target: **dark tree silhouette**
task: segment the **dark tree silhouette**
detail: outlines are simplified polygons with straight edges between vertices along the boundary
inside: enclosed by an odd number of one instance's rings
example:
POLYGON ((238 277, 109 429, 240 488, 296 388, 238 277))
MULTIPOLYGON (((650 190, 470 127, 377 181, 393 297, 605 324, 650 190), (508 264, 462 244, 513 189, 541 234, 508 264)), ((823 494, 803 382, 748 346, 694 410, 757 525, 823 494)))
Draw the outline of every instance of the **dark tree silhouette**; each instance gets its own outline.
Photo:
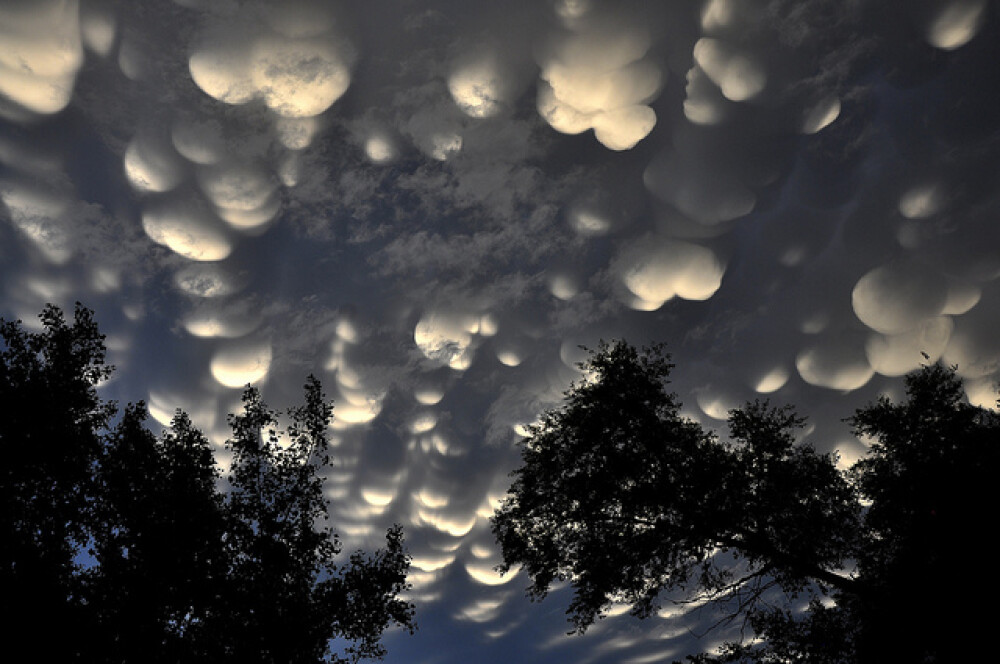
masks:
POLYGON ((78 305, 71 326, 58 308, 49 305, 39 316, 42 327, 40 332, 27 332, 18 322, 0 321, 0 528, 0 593, 3 605, 0 626, 9 645, 39 632, 42 625, 61 625, 61 637, 49 643, 48 654, 59 660, 71 655, 74 642, 90 632, 89 616, 82 603, 80 581, 74 561, 77 550, 87 541, 91 525, 90 500, 94 492, 93 466, 102 448, 102 434, 115 410, 97 396, 96 385, 112 371, 105 363, 104 341, 90 311, 78 305))
POLYGON ((47 658, 92 662, 340 662, 384 656, 381 635, 392 623, 413 631, 414 607, 398 596, 405 590, 409 560, 398 525, 386 532, 386 547, 369 554, 360 551, 339 562, 340 544, 329 525, 322 472, 330 461, 326 432, 333 411, 315 377, 307 380, 304 404, 289 411, 291 426, 278 434, 275 417, 253 387, 245 390, 243 413, 231 416, 233 464, 227 478, 220 477, 208 441, 179 410, 169 430, 157 437, 147 430, 145 404, 129 404, 115 423, 116 405, 100 400, 95 386, 111 374, 104 362, 104 344, 90 311, 78 305, 73 326, 51 305, 41 314, 42 332, 28 332, 19 322, 0 322, 0 418, 2 526, 0 553, 4 636, 12 650, 25 643, 38 648, 37 635, 51 629, 60 636, 44 646, 47 658), (331 640, 347 643, 343 655, 331 651, 331 640))
POLYGON ((158 439, 144 427, 147 414, 142 403, 128 406, 121 420, 108 437, 99 465, 91 552, 97 563, 83 573, 86 596, 100 628, 93 636, 94 650, 89 656, 96 661, 219 661, 218 639, 210 633, 211 622, 220 614, 228 563, 224 544, 227 534, 224 496, 217 491, 218 474, 208 441, 183 413, 176 414, 170 429, 158 439))
POLYGON ((503 571, 521 563, 531 579, 529 595, 541 599, 555 581, 569 580, 574 594, 567 612, 576 632, 586 630, 612 602, 630 602, 634 614, 644 618, 656 610, 663 592, 698 590, 700 596, 727 602, 731 618, 742 617, 764 641, 730 644, 720 656, 701 655, 700 662, 886 662, 946 661, 944 652, 956 653, 956 633, 947 629, 940 613, 927 610, 928 582, 946 584, 948 596, 966 601, 983 589, 984 579, 961 562, 971 552, 957 542, 970 542, 982 530, 981 509, 994 510, 999 502, 987 479, 997 468, 1000 427, 995 416, 962 402, 961 382, 947 369, 931 366, 907 377, 908 402, 897 406, 884 399, 858 412, 851 421, 856 432, 876 439, 870 455, 847 473, 837 470, 835 458, 795 443, 795 431, 804 422, 792 410, 755 402, 729 414, 730 442, 722 442, 679 414, 680 404, 666 389, 672 365, 661 345, 641 352, 624 342, 601 345, 581 367, 590 377, 567 391, 565 405, 546 413, 522 443, 522 466, 514 471, 511 490, 492 520, 504 559, 503 571), (789 600, 804 593, 812 598, 805 613, 791 612, 789 600), (915 640, 912 629, 930 629, 932 621, 937 630, 915 640), (774 606, 775 597, 784 597, 786 607, 774 606))
POLYGON ((403 549, 401 528, 395 527, 386 534, 387 547, 370 556, 357 552, 342 566, 335 559, 342 546, 327 524, 327 504, 323 495, 320 471, 330 462, 326 431, 333 409, 325 400, 319 382, 311 376, 305 387, 305 405, 290 412, 292 421, 282 441, 276 431, 276 414, 269 411, 254 388, 243 394, 244 414, 229 416, 234 435, 228 444, 234 454, 227 507, 230 524, 227 546, 232 567, 224 630, 227 657, 235 661, 246 660, 283 663, 316 662, 329 656, 339 662, 345 658, 328 652, 328 642, 335 637, 352 641, 345 654, 350 660, 384 656, 380 635, 392 622, 412 630, 413 606, 397 597, 404 589, 409 560, 403 549))
POLYGON ((967 661, 983 657, 984 646, 995 627, 995 603, 1000 595, 1000 579, 990 563, 995 549, 991 532, 1000 503, 996 480, 1000 469, 1000 416, 967 403, 962 383, 953 369, 931 365, 906 377, 907 401, 896 404, 885 397, 859 411, 849 420, 856 433, 873 440, 869 456, 853 466, 852 477, 863 499, 868 502, 863 543, 857 552, 859 577, 870 590, 864 603, 845 597, 863 627, 858 633, 859 647, 869 661, 967 661))

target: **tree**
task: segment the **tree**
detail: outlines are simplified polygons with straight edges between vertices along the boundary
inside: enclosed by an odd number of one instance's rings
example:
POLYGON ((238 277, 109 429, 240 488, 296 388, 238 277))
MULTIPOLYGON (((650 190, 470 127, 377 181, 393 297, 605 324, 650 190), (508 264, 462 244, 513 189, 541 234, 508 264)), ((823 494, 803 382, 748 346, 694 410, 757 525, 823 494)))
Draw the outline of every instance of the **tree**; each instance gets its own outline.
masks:
POLYGON ((326 523, 328 505, 323 493, 323 470, 330 461, 326 430, 333 413, 316 378, 308 378, 304 405, 290 410, 291 425, 280 435, 276 430, 277 415, 266 407, 256 389, 246 388, 243 413, 231 416, 233 464, 227 478, 220 477, 209 442, 180 410, 168 430, 157 437, 147 429, 144 403, 129 404, 118 418, 116 405, 99 399, 96 388, 112 371, 104 363, 104 343, 91 312, 78 304, 73 325, 67 325, 59 309, 51 306, 42 311, 42 332, 25 332, 20 322, 0 322, 0 445, 4 446, 0 482, 2 622, 9 644, 23 643, 46 628, 61 634, 47 649, 59 659, 101 662, 338 662, 385 655, 380 636, 393 623, 412 631, 414 607, 402 599, 409 563, 399 526, 387 530, 385 547, 369 554, 359 551, 340 562, 340 543, 326 523), (333 638, 348 642, 344 656, 330 652, 333 638))
POLYGON ((357 551, 344 566, 335 563, 342 546, 329 525, 320 525, 328 519, 320 472, 330 461, 326 430, 332 416, 332 406, 325 401, 319 381, 311 376, 305 386, 305 405, 290 411, 291 422, 282 441, 275 430, 276 414, 266 408, 257 390, 250 388, 243 394, 244 414, 229 416, 234 435, 228 444, 233 453, 227 508, 230 525, 226 543, 231 566, 224 625, 226 659, 289 663, 347 660, 328 651, 331 638, 350 640, 346 655, 352 660, 385 655, 379 637, 391 623, 413 630, 413 606, 397 596, 405 589, 409 559, 403 549, 402 531, 397 525, 386 533, 387 548, 369 556, 357 551))
POLYGON ((849 420, 856 433, 873 441, 869 455, 854 466, 850 473, 862 499, 871 504, 866 513, 863 545, 856 553, 859 577, 870 589, 868 601, 848 604, 863 626, 858 635, 860 649, 869 655, 869 661, 883 661, 892 656, 920 661, 960 661, 963 655, 982 658, 983 638, 994 630, 994 611, 982 609, 983 603, 998 595, 1000 581, 990 565, 984 565, 984 546, 993 541, 989 530, 1000 504, 995 484, 1000 461, 1000 416, 967 403, 962 384, 954 369, 933 365, 908 375, 905 382, 908 400, 897 404, 884 397, 859 411, 849 420))
POLYGON ((158 438, 145 428, 147 413, 143 403, 127 406, 122 418, 107 438, 96 474, 95 519, 90 552, 97 564, 83 572, 85 596, 100 628, 92 636, 92 661, 139 661, 168 662, 217 661, 217 649, 206 645, 217 641, 208 628, 214 616, 221 612, 220 599, 228 570, 224 543, 227 533, 224 496, 217 491, 218 474, 209 442, 184 413, 177 413, 169 430, 158 438))
POLYGON ((756 402, 729 413, 730 442, 722 442, 679 414, 680 404, 666 389, 672 364, 661 346, 639 351, 624 342, 602 344, 581 367, 589 378, 569 389, 563 406, 545 413, 521 445, 522 460, 509 493, 492 520, 504 559, 503 571, 521 563, 531 579, 530 596, 543 598, 554 581, 569 580, 574 594, 567 612, 576 632, 585 630, 614 602, 629 602, 639 618, 654 613, 663 594, 699 589, 700 596, 727 602, 731 618, 742 617, 764 641, 730 644, 720 656, 701 655, 696 661, 786 662, 923 661, 919 657, 943 657, 944 639, 927 638, 914 647, 900 643, 899 625, 914 624, 923 574, 950 575, 955 593, 982 581, 963 572, 954 542, 976 534, 975 505, 997 505, 997 497, 987 495, 985 476, 997 468, 998 419, 961 401, 961 383, 950 370, 931 366, 907 378, 908 403, 895 406, 885 399, 858 412, 851 421, 857 433, 876 438, 871 455, 847 473, 838 471, 835 458, 794 442, 803 421, 792 409, 756 402), (804 615, 773 604, 774 596, 790 598, 804 593, 811 599, 804 615), (852 574, 843 571, 852 560, 858 564, 852 574), (978 482, 975 489, 962 486, 964 479, 978 482))
POLYGON ((11 638, 23 638, 43 624, 62 624, 63 637, 51 644, 50 654, 58 659, 69 655, 72 642, 90 631, 89 617, 81 600, 81 589, 74 559, 79 548, 88 540, 91 524, 90 503, 94 489, 93 468, 102 446, 102 433, 116 409, 98 397, 96 387, 112 371, 105 363, 105 345, 90 311, 77 304, 72 325, 67 323, 60 309, 49 305, 40 313, 41 332, 28 332, 17 322, 0 321, 0 521, 0 585, 4 608, 0 623, 11 638))

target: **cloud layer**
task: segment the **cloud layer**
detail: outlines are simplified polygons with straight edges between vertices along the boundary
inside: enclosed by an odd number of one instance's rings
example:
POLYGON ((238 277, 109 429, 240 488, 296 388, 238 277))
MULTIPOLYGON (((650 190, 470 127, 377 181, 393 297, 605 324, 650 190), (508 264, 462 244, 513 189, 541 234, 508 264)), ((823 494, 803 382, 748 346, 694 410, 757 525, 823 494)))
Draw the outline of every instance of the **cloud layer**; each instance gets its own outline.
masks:
POLYGON ((307 373, 316 373, 337 405, 332 431, 339 465, 327 483, 339 532, 351 544, 371 544, 392 521, 406 526, 421 632, 410 640, 393 637, 388 661, 461 661, 481 652, 520 661, 646 662, 704 650, 686 630, 706 615, 671 611, 638 626, 621 609, 581 639, 566 638, 559 590, 544 605, 526 605, 522 574, 500 577, 487 520, 508 487, 518 436, 580 376, 575 364, 602 338, 667 342, 677 364, 674 386, 692 418, 720 427, 728 409, 759 396, 797 404, 812 417, 806 440, 849 459, 865 453, 840 419, 879 394, 899 395, 900 376, 930 360, 957 364, 972 402, 993 408, 1000 371, 1000 243, 996 98, 1000 93, 998 16, 987 0, 685 0, 677 2, 558 0, 543 3, 347 2, 20 0, 0 3, 0 311, 31 323, 45 302, 96 306, 118 373, 103 390, 113 398, 146 399, 154 419, 164 424, 181 407, 219 443, 243 385, 257 383, 273 406, 292 405, 307 373))

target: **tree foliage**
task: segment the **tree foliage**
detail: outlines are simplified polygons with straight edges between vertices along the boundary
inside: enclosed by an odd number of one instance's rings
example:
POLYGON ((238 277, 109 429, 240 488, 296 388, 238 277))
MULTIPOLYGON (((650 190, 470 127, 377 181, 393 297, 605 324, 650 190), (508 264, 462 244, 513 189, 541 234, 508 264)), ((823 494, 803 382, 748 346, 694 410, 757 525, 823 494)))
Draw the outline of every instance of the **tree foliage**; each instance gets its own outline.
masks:
MULTIPOLYGON (((67 639, 88 631, 87 617, 82 610, 80 580, 75 571, 74 557, 78 548, 86 542, 91 524, 89 502, 94 490, 93 468, 102 448, 101 432, 106 428, 115 409, 98 398, 95 385, 109 375, 103 341, 90 310, 77 306, 72 326, 66 322, 60 310, 49 305, 40 315, 42 332, 29 333, 18 323, 0 320, 0 450, 3 465, 0 471, 0 578, 4 605, 2 625, 12 635, 31 634, 35 625, 53 621, 66 626, 67 639)), ((64 644, 61 640, 53 644, 54 656, 63 655, 64 644)))
POLYGON ((118 416, 115 404, 100 400, 96 387, 112 370, 104 364, 104 343, 90 311, 78 305, 72 326, 55 306, 41 314, 42 332, 27 332, 19 321, 0 324, 0 445, 3 449, 1 483, 3 537, 0 549, 4 628, 12 645, 37 633, 39 625, 55 625, 63 636, 52 648, 57 658, 104 662, 343 662, 384 656, 381 634, 394 623, 412 632, 414 607, 402 599, 409 562, 398 525, 387 531, 385 547, 369 554, 359 551, 340 561, 341 545, 329 524, 322 476, 331 459, 326 433, 333 411, 315 377, 306 382, 304 404, 289 411, 290 425, 283 431, 255 388, 246 388, 242 413, 230 415, 232 464, 228 476, 220 476, 209 441, 180 410, 167 431, 157 437, 147 429, 144 403, 128 404, 118 416), (334 638, 348 643, 343 654, 331 650, 334 638))
POLYGON ((318 470, 330 463, 326 432, 333 408, 324 398, 319 381, 311 376, 305 386, 305 405, 290 410, 291 422, 282 441, 276 430, 276 414, 265 406, 258 391, 249 388, 243 395, 244 414, 229 416, 234 435, 228 444, 233 453, 227 508, 232 523, 226 543, 234 581, 227 610, 227 653, 236 661, 258 656, 269 662, 313 662, 326 656, 329 639, 337 637, 353 642, 346 653, 351 660, 382 657, 385 653, 379 637, 392 622, 412 629, 413 606, 397 596, 406 588, 405 575, 409 564, 398 525, 386 533, 386 548, 369 556, 357 551, 344 565, 336 562, 342 546, 327 522, 327 507, 318 470))
POLYGON ((204 645, 212 640, 209 625, 219 610, 218 601, 228 570, 223 544, 228 530, 225 497, 216 490, 218 476, 209 442, 182 412, 175 416, 171 429, 158 438, 145 428, 146 412, 142 404, 129 404, 117 426, 107 436, 97 470, 89 554, 97 563, 81 572, 86 602, 96 625, 90 637, 91 657, 117 661, 193 661, 217 652, 204 645))
POLYGON ((946 648, 954 653, 956 633, 948 630, 940 613, 927 610, 928 579, 945 585, 948 600, 970 601, 975 593, 998 585, 962 565, 983 525, 981 515, 998 507, 989 479, 1000 462, 1000 424, 994 415, 964 403, 961 382, 952 370, 933 365, 906 377, 907 402, 897 405, 885 398, 859 411, 849 420, 856 433, 874 441, 869 455, 846 472, 838 470, 836 458, 795 441, 803 421, 792 409, 757 401, 729 413, 729 441, 723 441, 680 415, 680 403, 667 389, 672 365, 662 346, 638 350, 624 342, 603 343, 581 366, 587 379, 571 387, 562 406, 544 414, 521 445, 522 465, 513 473, 512 489, 494 516, 493 529, 504 556, 503 570, 522 564, 531 581, 529 595, 541 599, 556 581, 568 581, 574 593, 567 612, 575 631, 585 631, 612 603, 627 602, 639 618, 653 614, 664 595, 709 598, 725 602, 731 618, 742 617, 762 640, 730 644, 720 654, 695 657, 698 662, 826 662, 945 661, 946 648), (806 596, 807 611, 791 611, 793 598, 806 596), (929 630, 914 640, 914 628, 929 630))

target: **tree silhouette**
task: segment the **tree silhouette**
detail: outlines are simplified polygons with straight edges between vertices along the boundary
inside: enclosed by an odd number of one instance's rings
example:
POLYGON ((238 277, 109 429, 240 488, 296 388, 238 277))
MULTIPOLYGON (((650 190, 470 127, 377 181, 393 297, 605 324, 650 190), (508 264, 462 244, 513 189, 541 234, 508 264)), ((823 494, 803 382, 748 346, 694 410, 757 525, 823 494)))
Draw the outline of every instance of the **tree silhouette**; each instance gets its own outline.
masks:
POLYGON ((115 410, 98 397, 95 386, 111 373, 106 365, 103 339, 90 311, 77 305, 71 326, 57 307, 47 306, 40 315, 41 332, 28 332, 17 322, 0 321, 0 500, 0 593, 3 597, 3 614, 0 619, 8 644, 38 632, 41 625, 61 625, 63 637, 50 643, 49 654, 60 660, 72 654, 72 643, 90 633, 89 616, 81 599, 80 579, 74 561, 77 550, 88 540, 91 524, 90 501, 94 493, 93 467, 102 447, 102 434, 115 410))
POLYGON ((871 505, 866 512, 863 546, 856 553, 860 578, 869 588, 870 601, 849 603, 863 626, 858 635, 860 649, 872 663, 896 656, 898 661, 945 661, 945 653, 958 662, 964 655, 982 657, 982 639, 994 629, 995 610, 983 609, 984 601, 994 602, 1000 586, 996 573, 979 561, 1000 503, 995 485, 1000 464, 1000 419, 996 414, 966 403, 962 382, 952 369, 932 365, 906 377, 907 401, 897 404, 883 397, 849 419, 856 433, 874 441, 869 454, 852 468, 852 476, 862 498, 871 505))
POLYGON ((2 525, 0 553, 4 634, 14 650, 46 629, 60 632, 45 652, 59 659, 95 662, 343 662, 385 655, 380 636, 392 623, 413 631, 414 607, 402 599, 409 562, 398 525, 387 531, 385 547, 369 554, 359 551, 339 563, 340 544, 329 525, 322 473, 330 461, 326 430, 333 413, 316 378, 308 378, 303 405, 288 411, 291 423, 283 433, 256 389, 246 388, 242 414, 231 415, 233 464, 227 478, 220 477, 208 439, 179 410, 169 429, 157 438, 145 426, 145 404, 129 404, 116 421, 116 405, 99 399, 95 386, 109 376, 103 341, 91 312, 78 304, 73 326, 67 324, 58 308, 49 306, 41 314, 42 332, 29 332, 18 322, 0 322, 0 418, 2 525), (333 638, 348 643, 343 655, 331 651, 333 638))
POLYGON ((169 430, 158 439, 144 427, 147 414, 142 403, 128 406, 120 422, 109 435, 99 463, 91 553, 98 564, 83 572, 85 595, 99 627, 91 639, 94 643, 91 657, 98 661, 220 661, 216 638, 210 634, 210 623, 221 611, 220 602, 228 569, 224 544, 227 534, 224 496, 217 491, 218 475, 208 441, 183 412, 176 415, 169 430))
POLYGON ((666 389, 672 365, 661 345, 640 352, 623 341, 601 345, 581 367, 588 378, 568 390, 564 405, 545 414, 522 443, 522 460, 509 493, 493 518, 493 528, 504 557, 503 571, 521 563, 531 579, 529 595, 541 599, 555 581, 569 581, 574 593, 567 612, 575 631, 584 631, 614 602, 628 602, 637 617, 651 616, 664 593, 697 590, 700 597, 728 602, 730 618, 743 618, 763 640, 728 645, 721 654, 695 657, 700 662, 827 662, 944 661, 944 652, 956 653, 955 632, 947 630, 940 615, 926 610, 927 581, 947 579, 948 596, 967 601, 985 587, 997 588, 961 561, 970 551, 955 543, 972 540, 983 527, 977 515, 998 505, 987 478, 996 471, 1000 441, 997 417, 963 402, 961 383, 949 369, 930 366, 906 378, 908 402, 896 406, 886 399, 858 411, 851 421, 856 433, 875 439, 870 455, 847 472, 838 471, 835 458, 796 443, 795 432, 804 422, 789 408, 754 402, 729 414, 730 442, 722 442, 679 414, 680 404, 666 389), (811 598, 806 612, 792 612, 790 600, 804 593, 811 598), (912 630, 932 627, 934 632, 914 640, 912 630), (775 594, 786 598, 784 607, 774 604, 775 594))
POLYGON ((281 441, 276 431, 276 414, 268 410, 256 389, 248 388, 243 397, 244 413, 229 416, 234 435, 228 444, 234 455, 226 513, 231 521, 226 543, 232 567, 225 624, 226 654, 236 662, 249 657, 266 662, 316 662, 328 655, 338 662, 344 658, 328 653, 328 642, 337 636, 353 642, 346 653, 351 660, 385 655, 379 637, 392 622, 412 630, 413 606, 397 597, 406 588, 405 575, 410 562, 403 550, 401 528, 395 527, 386 534, 387 548, 369 556, 356 552, 344 566, 334 561, 342 546, 330 527, 319 524, 328 518, 320 472, 330 461, 325 431, 332 416, 332 406, 324 399, 319 381, 310 376, 305 388, 305 405, 290 411, 292 422, 281 441))

